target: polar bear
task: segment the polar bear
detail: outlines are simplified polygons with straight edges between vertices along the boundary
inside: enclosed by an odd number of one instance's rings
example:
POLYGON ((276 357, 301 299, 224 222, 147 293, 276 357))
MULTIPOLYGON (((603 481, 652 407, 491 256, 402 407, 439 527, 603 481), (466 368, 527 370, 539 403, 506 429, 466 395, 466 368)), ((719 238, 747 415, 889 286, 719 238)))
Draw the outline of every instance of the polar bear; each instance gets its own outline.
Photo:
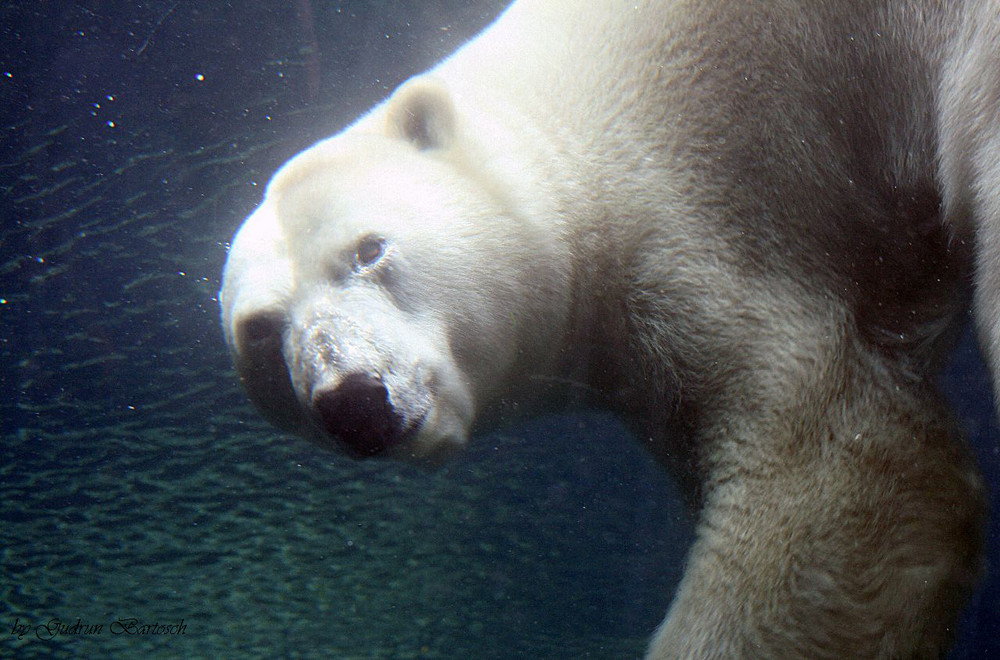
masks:
POLYGON ((231 244, 220 296, 224 334, 249 397, 277 425, 357 458, 386 457, 437 465, 484 427, 525 411, 552 408, 571 395, 617 412, 658 459, 686 485, 701 516, 683 579, 649 649, 648 658, 939 657, 980 568, 984 507, 982 482, 932 381, 970 299, 995 380, 1000 374, 1000 6, 996 0, 791 3, 662 0, 518 1, 482 34, 334 137, 317 144, 283 166, 231 244))

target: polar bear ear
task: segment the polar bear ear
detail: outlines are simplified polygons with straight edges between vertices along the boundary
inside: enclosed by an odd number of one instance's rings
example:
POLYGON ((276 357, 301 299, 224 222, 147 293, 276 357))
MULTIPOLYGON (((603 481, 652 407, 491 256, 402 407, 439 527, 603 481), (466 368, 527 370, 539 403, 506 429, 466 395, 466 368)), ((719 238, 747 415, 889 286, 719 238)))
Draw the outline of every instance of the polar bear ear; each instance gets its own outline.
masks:
POLYGON ((411 80, 398 89, 389 100, 387 110, 387 127, 390 135, 404 139, 421 150, 440 149, 447 148, 453 140, 455 129, 455 114, 451 96, 442 82, 426 77, 419 77, 411 80))

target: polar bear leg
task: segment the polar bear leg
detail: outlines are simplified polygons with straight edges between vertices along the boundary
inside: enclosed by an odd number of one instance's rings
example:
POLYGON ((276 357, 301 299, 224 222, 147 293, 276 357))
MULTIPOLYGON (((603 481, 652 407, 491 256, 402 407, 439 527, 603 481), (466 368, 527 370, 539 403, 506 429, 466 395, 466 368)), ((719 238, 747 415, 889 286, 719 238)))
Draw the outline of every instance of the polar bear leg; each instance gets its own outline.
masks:
POLYGON ((991 368, 996 410, 1000 413, 1000 70, 997 66, 996 44, 1000 42, 1000 21, 996 21, 996 6, 990 3, 970 3, 966 18, 956 35, 958 45, 946 61, 943 74, 938 123, 940 133, 939 160, 946 215, 956 243, 969 240, 974 232, 975 254, 974 311, 979 341, 991 368))
POLYGON ((996 409, 1000 415, 1000 130, 982 150, 990 166, 980 174, 977 186, 982 192, 976 208, 976 265, 974 306, 978 337, 991 369, 996 409))
POLYGON ((716 416, 705 505, 687 569, 672 606, 649 648, 648 660, 672 658, 762 658, 937 657, 950 641, 954 620, 979 571, 981 552, 980 526, 984 514, 981 482, 936 394, 891 379, 874 365, 866 369, 862 360, 852 360, 824 390, 795 393, 793 405, 771 406, 772 414, 758 412, 753 420, 732 413, 716 416))

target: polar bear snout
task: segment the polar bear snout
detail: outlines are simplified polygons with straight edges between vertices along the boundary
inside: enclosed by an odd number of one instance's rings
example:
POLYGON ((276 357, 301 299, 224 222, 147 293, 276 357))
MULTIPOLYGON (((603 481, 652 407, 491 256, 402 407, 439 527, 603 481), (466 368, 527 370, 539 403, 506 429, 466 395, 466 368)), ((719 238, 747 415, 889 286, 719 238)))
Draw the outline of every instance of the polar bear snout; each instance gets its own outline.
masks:
POLYGON ((254 288, 245 289, 236 266, 228 270, 222 298, 224 333, 244 388, 259 411, 277 427, 355 459, 384 458, 400 460, 431 469, 466 444, 475 413, 474 392, 449 350, 443 328, 430 316, 416 321, 365 285, 355 290, 322 286, 298 286, 284 291, 281 296, 258 297, 254 288))
POLYGON ((360 459, 378 456, 401 443, 408 434, 404 418, 394 408, 390 400, 388 389, 381 379, 362 373, 355 373, 344 378, 336 387, 321 389, 313 394, 310 411, 328 438, 335 441, 350 456, 360 459))
POLYGON ((293 318, 287 312, 270 308, 237 313, 231 334, 233 355, 244 387, 259 410, 277 427, 302 435, 317 444, 357 459, 414 454, 417 439, 435 402, 435 370, 421 368, 419 359, 411 358, 399 344, 398 336, 381 337, 377 331, 338 311, 325 310, 293 318))

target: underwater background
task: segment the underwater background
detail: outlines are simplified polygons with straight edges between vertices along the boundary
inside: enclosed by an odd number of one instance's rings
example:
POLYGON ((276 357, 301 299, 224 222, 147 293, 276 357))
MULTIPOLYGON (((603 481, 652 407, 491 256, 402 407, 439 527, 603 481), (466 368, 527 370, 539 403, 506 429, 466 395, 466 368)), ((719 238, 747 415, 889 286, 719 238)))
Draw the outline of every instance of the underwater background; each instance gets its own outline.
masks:
MULTIPOLYGON (((9 2, 0 4, 0 223, 0 657, 637 658, 667 609, 682 566, 694 523, 669 480, 614 419, 597 413, 546 417, 481 439, 443 470, 429 474, 388 463, 354 463, 274 431, 256 414, 239 388, 219 328, 216 294, 229 238, 257 203, 272 172, 294 153, 342 128, 410 76, 440 60, 489 22, 506 4, 497 0, 200 2, 190 0, 9 2)), ((987 574, 962 620, 952 658, 1000 658, 1000 432, 992 413, 989 381, 968 331, 942 381, 993 490, 987 574)))

